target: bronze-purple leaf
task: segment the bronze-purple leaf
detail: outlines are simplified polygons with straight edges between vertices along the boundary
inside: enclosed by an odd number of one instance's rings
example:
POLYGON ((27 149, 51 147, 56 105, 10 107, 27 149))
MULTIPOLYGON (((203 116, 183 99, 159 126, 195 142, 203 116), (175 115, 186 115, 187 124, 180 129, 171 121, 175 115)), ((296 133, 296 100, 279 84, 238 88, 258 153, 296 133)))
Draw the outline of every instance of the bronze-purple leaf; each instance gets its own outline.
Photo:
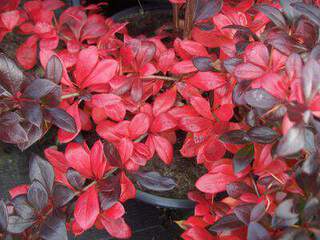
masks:
POLYGON ((25 122, 20 125, 23 127, 27 134, 28 140, 24 142, 20 143, 17 144, 18 148, 23 151, 29 147, 34 143, 40 139, 43 135, 43 131, 42 127, 38 128, 38 127, 28 122, 25 122))
POLYGON ((250 240, 271 240, 271 237, 268 231, 260 224, 255 222, 251 222, 248 227, 248 232, 247 239, 250 240))
POLYGON ((33 207, 30 204, 27 199, 27 197, 24 193, 24 195, 19 195, 12 200, 11 203, 14 207, 15 213, 19 216, 25 219, 31 219, 36 217, 35 211, 33 207))
POLYGON ((255 142, 263 144, 271 143, 275 141, 279 136, 279 134, 271 128, 263 126, 260 126, 258 127, 251 128, 248 132, 248 135, 253 142, 255 142))
POLYGON ((266 211, 266 207, 264 202, 263 201, 261 202, 260 203, 255 205, 251 211, 250 217, 250 221, 253 222, 257 222, 265 215, 266 211))
POLYGON ((212 59, 208 57, 194 57, 192 60, 192 61, 194 65, 199 71, 204 72, 208 71, 212 71, 213 69, 212 65, 213 63, 212 59))
POLYGON ((23 232, 34 224, 37 221, 34 219, 25 219, 19 216, 11 215, 13 216, 9 216, 8 221, 8 226, 7 231, 10 233, 14 234, 18 234, 23 232))
POLYGON ((68 113, 64 110, 60 108, 48 108, 45 110, 47 110, 52 118, 52 123, 65 131, 74 133, 77 131, 76 126, 76 124, 74 118, 68 113))
POLYGON ((263 89, 258 89, 253 89, 245 93, 245 97, 244 95, 246 101, 250 106, 264 109, 268 109, 272 108, 275 104, 279 102, 278 99, 277 99, 263 89))
POLYGON ((244 182, 240 182, 234 182, 230 183, 226 186, 226 190, 229 196, 233 198, 239 198, 242 194, 246 193, 250 193, 253 192, 253 189, 248 185, 244 182))
POLYGON ((68 203, 73 199, 75 195, 74 192, 67 187, 63 185, 59 184, 56 184, 53 189, 52 199, 53 201, 54 206, 59 208, 64 206, 68 203))
POLYGON ((307 62, 303 68, 302 73, 302 83, 304 96, 308 101, 310 100, 319 92, 320 88, 320 77, 319 79, 320 73, 320 64, 314 59, 310 58, 307 62))
POLYGON ((300 13, 308 18, 320 27, 320 9, 310 4, 306 4, 301 2, 296 2, 298 3, 292 3, 291 6, 300 13))
POLYGON ((67 179, 71 186, 78 190, 81 190, 83 187, 85 180, 81 175, 80 173, 73 169, 68 169, 66 176, 67 176, 67 179))
POLYGON ((256 5, 255 8, 260 11, 264 14, 278 27, 282 29, 286 29, 286 21, 280 10, 277 9, 277 8, 270 6, 266 4, 258 4, 260 5, 256 5))
POLYGON ((40 232, 39 237, 40 235, 41 239, 48 240, 68 240, 66 225, 66 221, 65 217, 61 217, 56 215, 57 214, 51 214, 41 226, 40 228, 40 232))
POLYGON ((249 144, 242 148, 234 155, 232 159, 233 163, 233 168, 235 173, 238 173, 245 169, 248 165, 250 165, 254 158, 254 146, 253 144, 249 144))
POLYGON ((29 170, 30 168, 29 175, 31 182, 35 181, 33 180, 38 180, 46 189, 48 193, 51 193, 54 181, 54 177, 55 177, 53 168, 48 161, 46 161, 37 155, 33 154, 29 162, 30 163, 29 170))
POLYGON ((236 229, 244 226, 243 222, 241 222, 235 214, 232 214, 224 216, 214 223, 209 229, 212 232, 217 232, 228 231, 236 229))
POLYGON ((0 232, 2 232, 6 231, 8 224, 8 214, 7 207, 4 201, 1 198, 0 203, 0 232))
POLYGON ((36 79, 32 81, 30 85, 27 86, 23 93, 23 97, 35 99, 39 99, 48 95, 51 93, 61 89, 61 87, 51 81, 47 79, 36 79))
POLYGON ((214 16, 221 10, 223 3, 223 1, 219 0, 197 0, 196 3, 196 7, 194 20, 197 21, 204 20, 210 18, 214 16))
POLYGON ((242 130, 232 130, 225 133, 220 136, 220 140, 226 143, 237 144, 242 144, 249 143, 250 141, 250 139, 246 132, 242 130))
POLYGON ((59 84, 61 80, 63 72, 63 66, 60 60, 57 56, 53 55, 49 60, 47 64, 46 69, 45 77, 48 79, 52 80, 54 83, 59 84))
POLYGON ((163 176, 158 172, 152 171, 148 172, 139 172, 135 173, 135 176, 139 184, 149 190, 162 192, 165 191, 169 191, 175 188, 176 187, 176 183, 175 182, 172 178, 163 176))
POLYGON ((39 128, 42 124, 43 120, 43 114, 39 103, 27 102, 28 101, 21 103, 22 108, 22 112, 27 121, 28 121, 39 128))
POLYGON ((115 167, 122 167, 122 163, 121 158, 117 149, 112 143, 107 142, 105 143, 104 144, 104 152, 107 159, 107 160, 110 164, 111 165, 115 167))
POLYGON ((234 212, 238 218, 240 220, 245 224, 249 224, 250 220, 250 215, 252 208, 253 210, 254 204, 250 203, 244 203, 239 205, 234 208, 234 212))
POLYGON ((40 212, 47 206, 49 197, 46 189, 45 188, 39 181, 35 180, 36 181, 33 181, 28 191, 27 196, 28 202, 39 212, 40 212))

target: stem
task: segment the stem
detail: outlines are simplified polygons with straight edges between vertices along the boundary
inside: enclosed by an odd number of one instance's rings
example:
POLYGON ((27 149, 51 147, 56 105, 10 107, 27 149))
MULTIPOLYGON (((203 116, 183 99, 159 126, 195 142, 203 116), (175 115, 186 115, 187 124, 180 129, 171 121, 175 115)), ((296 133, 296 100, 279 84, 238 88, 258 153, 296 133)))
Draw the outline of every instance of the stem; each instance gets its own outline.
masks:
POLYGON ((79 96, 81 94, 77 93, 72 93, 68 94, 61 96, 61 100, 70 98, 79 96))
POLYGON ((259 192, 255 181, 253 177, 253 175, 254 174, 250 173, 250 177, 253 185, 254 187, 254 189, 259 199, 261 196, 259 192))
POLYGON ((146 76, 142 76, 141 79, 158 79, 168 81, 176 81, 180 80, 178 78, 163 76, 153 75, 150 75, 146 76))
POLYGON ((149 134, 146 133, 144 134, 137 139, 133 141, 135 142, 140 142, 149 134))
POLYGON ((187 0, 186 6, 185 17, 184 34, 184 38, 189 39, 190 37, 191 31, 193 27, 193 20, 195 11, 195 7, 196 5, 195 0, 187 0))
POLYGON ((179 8, 178 4, 172 4, 173 8, 173 19, 174 31, 178 33, 179 29, 179 8))

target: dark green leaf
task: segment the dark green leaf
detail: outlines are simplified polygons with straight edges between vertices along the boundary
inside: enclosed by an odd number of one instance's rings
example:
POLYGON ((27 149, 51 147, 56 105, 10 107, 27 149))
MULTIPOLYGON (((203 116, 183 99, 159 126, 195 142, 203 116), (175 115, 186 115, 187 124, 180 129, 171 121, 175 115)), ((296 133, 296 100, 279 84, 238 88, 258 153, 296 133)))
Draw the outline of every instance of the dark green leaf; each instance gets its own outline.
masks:
POLYGON ((232 160, 233 160, 233 164, 234 172, 237 173, 238 173, 245 169, 252 161, 254 157, 254 147, 251 143, 250 145, 248 145, 239 150, 234 156, 232 160))

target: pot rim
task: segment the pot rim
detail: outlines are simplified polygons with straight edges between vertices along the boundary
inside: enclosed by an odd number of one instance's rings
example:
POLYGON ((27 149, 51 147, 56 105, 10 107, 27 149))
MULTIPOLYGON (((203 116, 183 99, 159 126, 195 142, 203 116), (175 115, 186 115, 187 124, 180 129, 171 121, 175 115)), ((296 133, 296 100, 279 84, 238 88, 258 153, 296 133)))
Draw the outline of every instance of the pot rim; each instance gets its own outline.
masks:
POLYGON ((179 199, 163 197, 159 196, 139 190, 137 190, 136 196, 136 200, 138 200, 152 205, 166 208, 181 209, 193 209, 195 205, 196 204, 192 201, 188 199, 179 199))

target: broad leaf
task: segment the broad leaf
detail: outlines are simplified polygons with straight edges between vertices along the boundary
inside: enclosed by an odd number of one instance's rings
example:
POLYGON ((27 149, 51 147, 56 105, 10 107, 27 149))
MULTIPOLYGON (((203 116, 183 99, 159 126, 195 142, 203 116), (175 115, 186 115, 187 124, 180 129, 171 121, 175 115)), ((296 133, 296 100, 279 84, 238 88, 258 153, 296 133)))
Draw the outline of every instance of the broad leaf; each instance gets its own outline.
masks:
POLYGON ((176 187, 176 183, 175 182, 172 178, 163 176, 162 177, 160 173, 153 171, 149 171, 151 172, 137 172, 135 175, 139 184, 148 189, 154 191, 158 191, 160 192, 165 191, 169 191, 175 188, 176 187))
POLYGON ((7 230, 9 233, 18 234, 23 232, 30 227, 37 221, 33 219, 25 219, 19 216, 12 215, 14 216, 9 216, 8 226, 7 230))
POLYGON ((29 167, 30 171, 29 172, 29 176, 31 181, 37 180, 45 187, 49 194, 51 192, 53 185, 54 181, 54 177, 55 177, 53 168, 48 161, 46 161, 41 158, 37 155, 33 154, 30 159, 29 162, 29 167))
POLYGON ((47 206, 48 202, 48 194, 46 190, 42 184, 36 180, 31 184, 31 185, 28 191, 27 196, 28 202, 39 212, 40 212, 47 206))
POLYGON ((305 144, 305 127, 302 125, 298 125, 291 128, 290 128, 286 135, 283 136, 279 142, 277 147, 276 152, 279 156, 288 156, 297 153, 301 150, 302 150, 305 144))
POLYGON ((52 80, 54 83, 59 84, 61 80, 63 72, 63 66, 61 62, 57 56, 53 55, 49 60, 47 64, 46 69, 45 77, 48 79, 52 80))
POLYGON ((245 96, 244 96, 247 103, 253 107, 255 107, 265 109, 269 109, 273 107, 278 101, 277 99, 268 93, 263 89, 253 89, 245 93, 245 96))
POLYGON ((66 225, 66 221, 65 218, 60 217, 55 215, 56 214, 51 214, 51 215, 47 217, 46 221, 41 225, 40 230, 39 237, 40 235, 41 239, 48 240, 68 240, 66 225))
POLYGON ((52 123, 58 127, 68 132, 75 133, 77 132, 76 124, 74 118, 68 113, 64 110, 60 108, 48 108, 45 110, 47 110, 52 118, 52 123))
POLYGON ((234 156, 232 160, 233 160, 233 164, 234 172, 237 173, 241 172, 243 170, 248 166, 250 165, 253 160, 254 156, 254 148, 253 144, 249 144, 251 145, 248 145, 239 150, 234 156))
POLYGON ((272 226, 275 228, 279 228, 284 227, 291 226, 298 222, 299 220, 299 214, 294 212, 294 208, 295 208, 293 199, 287 199, 279 204, 275 211, 275 213, 272 219, 272 226))
POLYGON ((73 199, 75 195, 74 192, 64 185, 58 184, 54 186, 53 191, 52 198, 54 206, 59 208, 64 206, 68 203, 73 199))
POLYGON ((263 144, 271 143, 275 141, 279 136, 279 135, 277 132, 270 128, 263 126, 259 127, 255 127, 251 129, 248 131, 248 135, 253 142, 255 142, 263 144))
POLYGON ((209 229, 209 230, 213 232, 217 232, 228 231, 236 229, 241 227, 245 225, 239 220, 235 214, 231 214, 229 215, 224 216, 213 224, 209 229))
POLYGON ((0 55, 0 86, 1 86, 7 91, 14 95, 19 91, 20 91, 21 84, 22 84, 25 78, 23 71, 21 71, 14 61, 9 58, 2 53, 0 55))

